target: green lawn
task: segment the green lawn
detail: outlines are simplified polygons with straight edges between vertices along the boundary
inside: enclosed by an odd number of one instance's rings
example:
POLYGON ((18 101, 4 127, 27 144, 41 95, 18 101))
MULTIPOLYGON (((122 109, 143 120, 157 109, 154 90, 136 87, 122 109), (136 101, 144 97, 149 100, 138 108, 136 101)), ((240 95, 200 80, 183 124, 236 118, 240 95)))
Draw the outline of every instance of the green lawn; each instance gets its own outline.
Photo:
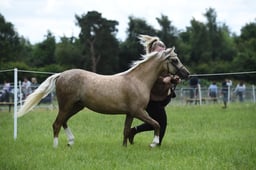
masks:
MULTIPOLYGON (((18 136, 15 142, 13 138, 13 115, 4 111, 0 111, 0 169, 7 170, 54 169, 58 169, 62 170, 66 169, 79 170, 104 169, 108 170, 119 169, 129 169, 133 170, 138 169, 154 169, 158 170, 163 169, 185 170, 190 169, 201 170, 214 169, 212 170, 239 169, 243 170, 252 169, 256 169, 256 104, 241 103, 231 103, 227 109, 222 109, 220 104, 196 106, 192 105, 188 106, 178 105, 168 107, 168 125, 166 134, 162 146, 159 148, 150 149, 149 145, 153 138, 153 132, 148 132, 142 133, 136 136, 134 145, 128 145, 126 148, 122 146, 122 134, 125 115, 114 116, 97 114, 86 109, 73 117, 69 122, 70 127, 75 135, 75 144, 71 147, 66 147, 67 141, 63 129, 60 133, 59 140, 59 147, 55 150, 53 146, 52 124, 56 116, 56 110, 52 111, 44 109, 36 109, 18 120, 18 136)), ((133 125, 142 123, 135 119, 133 125)))

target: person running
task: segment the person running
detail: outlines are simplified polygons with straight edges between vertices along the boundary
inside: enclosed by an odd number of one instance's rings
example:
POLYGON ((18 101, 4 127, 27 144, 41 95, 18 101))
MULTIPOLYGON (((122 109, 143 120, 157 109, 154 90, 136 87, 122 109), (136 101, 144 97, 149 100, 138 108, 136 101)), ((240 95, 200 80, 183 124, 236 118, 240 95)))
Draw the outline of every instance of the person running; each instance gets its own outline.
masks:
MULTIPOLYGON (((178 76, 173 76, 167 73, 162 73, 155 82, 150 95, 150 100, 147 106, 146 110, 151 117, 158 122, 160 126, 160 130, 159 143, 157 143, 153 141, 150 145, 150 147, 153 147, 160 146, 162 142, 163 138, 165 134, 167 123, 167 117, 166 113, 165 108, 172 98, 176 97, 176 95, 174 91, 175 86, 179 83, 180 79, 178 76)), ((166 49, 166 47, 164 43, 157 37, 153 37, 146 35, 141 35, 139 36, 140 42, 144 47, 147 54, 156 51, 158 52, 166 49)), ((142 124, 134 127, 130 129, 129 137, 129 141, 132 145, 134 142, 134 138, 136 134, 146 131, 151 131, 155 129, 150 125, 146 123, 142 124)))

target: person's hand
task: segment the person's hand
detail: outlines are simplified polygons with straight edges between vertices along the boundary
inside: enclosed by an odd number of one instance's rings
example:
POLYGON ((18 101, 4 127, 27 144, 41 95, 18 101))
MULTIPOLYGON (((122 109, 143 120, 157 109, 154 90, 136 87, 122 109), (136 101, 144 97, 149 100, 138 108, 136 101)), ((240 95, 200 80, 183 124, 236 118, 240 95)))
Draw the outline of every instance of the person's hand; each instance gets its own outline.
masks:
POLYGON ((180 77, 176 75, 174 75, 171 79, 171 83, 176 84, 180 83, 181 81, 180 77))
POLYGON ((163 80, 164 83, 170 83, 172 79, 170 76, 166 76, 168 77, 164 77, 163 80))

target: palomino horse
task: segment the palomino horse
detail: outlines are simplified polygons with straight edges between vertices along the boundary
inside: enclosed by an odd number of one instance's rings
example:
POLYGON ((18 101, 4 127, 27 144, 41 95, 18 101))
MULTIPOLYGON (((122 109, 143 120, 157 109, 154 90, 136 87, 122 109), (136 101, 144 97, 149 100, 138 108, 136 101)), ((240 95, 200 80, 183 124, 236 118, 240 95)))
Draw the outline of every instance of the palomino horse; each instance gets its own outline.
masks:
POLYGON ((155 136, 153 141, 159 144, 159 131, 160 127, 158 123, 148 115, 145 109, 149 101, 150 93, 154 83, 162 72, 168 72, 171 74, 177 74, 182 78, 188 78, 189 74, 188 70, 182 64, 174 51, 173 47, 161 52, 154 52, 144 56, 144 59, 136 63, 133 67, 126 71, 115 75, 101 75, 88 71, 77 69, 73 69, 55 74, 49 77, 29 96, 27 98, 24 105, 20 109, 18 113, 18 117, 22 116, 34 107, 41 99, 52 91, 56 86, 56 93, 59 109, 58 115, 53 125, 54 143, 54 147, 58 147, 58 135, 62 125, 67 135, 68 145, 72 145, 74 142, 74 137, 67 123, 70 118, 85 107, 97 112, 105 114, 126 114, 125 124, 123 134, 123 145, 127 147, 127 141, 133 118, 137 118, 153 126, 155 130, 154 133, 155 136))

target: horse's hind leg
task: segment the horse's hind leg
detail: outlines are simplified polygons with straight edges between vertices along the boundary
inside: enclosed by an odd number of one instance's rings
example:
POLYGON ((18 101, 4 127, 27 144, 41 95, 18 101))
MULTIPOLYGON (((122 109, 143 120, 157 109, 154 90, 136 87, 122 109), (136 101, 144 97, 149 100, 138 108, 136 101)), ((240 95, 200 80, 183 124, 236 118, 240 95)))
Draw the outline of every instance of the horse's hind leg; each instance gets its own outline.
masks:
POLYGON ((71 130, 67 125, 67 123, 66 121, 63 125, 64 130, 67 136, 68 144, 68 146, 70 146, 74 144, 74 140, 75 138, 71 130))
POLYGON ((60 115, 64 114, 60 111, 59 110, 58 116, 57 116, 55 121, 54 122, 52 126, 53 127, 53 131, 54 139, 53 146, 56 148, 58 145, 58 136, 62 125, 64 120, 62 116, 60 115))
POLYGON ((74 140, 75 138, 70 128, 68 127, 67 122, 71 117, 84 108, 80 103, 78 103, 74 105, 72 111, 69 112, 65 118, 63 125, 64 130, 67 136, 68 144, 68 146, 70 146, 74 144, 74 140))
POLYGON ((58 135, 60 131, 62 125, 64 129, 68 139, 68 145, 73 145, 74 143, 74 136, 71 131, 71 129, 67 126, 67 122, 69 118, 73 115, 75 114, 71 114, 69 115, 65 113, 67 112, 63 112, 59 111, 58 115, 54 123, 53 124, 54 143, 53 146, 56 147, 58 146, 58 135), (64 115, 66 114, 67 116, 64 115))
POLYGON ((126 115, 125 124, 123 133, 124 137, 123 138, 123 146, 127 146, 127 141, 129 136, 131 125, 133 121, 133 117, 129 115, 126 115))
MULTIPOLYGON (((54 143, 54 147, 57 147, 58 145, 58 135, 60 131, 61 127, 62 125, 64 129, 68 138, 68 145, 70 145, 74 144, 74 136, 71 131, 70 128, 68 128, 67 122, 69 119, 71 117, 79 111, 83 109, 85 107, 79 102, 75 102, 77 103, 73 103, 65 104, 65 107, 64 109, 60 109, 57 117, 54 123, 53 124, 54 143)), ((59 106, 59 108, 62 108, 63 105, 59 106)))

